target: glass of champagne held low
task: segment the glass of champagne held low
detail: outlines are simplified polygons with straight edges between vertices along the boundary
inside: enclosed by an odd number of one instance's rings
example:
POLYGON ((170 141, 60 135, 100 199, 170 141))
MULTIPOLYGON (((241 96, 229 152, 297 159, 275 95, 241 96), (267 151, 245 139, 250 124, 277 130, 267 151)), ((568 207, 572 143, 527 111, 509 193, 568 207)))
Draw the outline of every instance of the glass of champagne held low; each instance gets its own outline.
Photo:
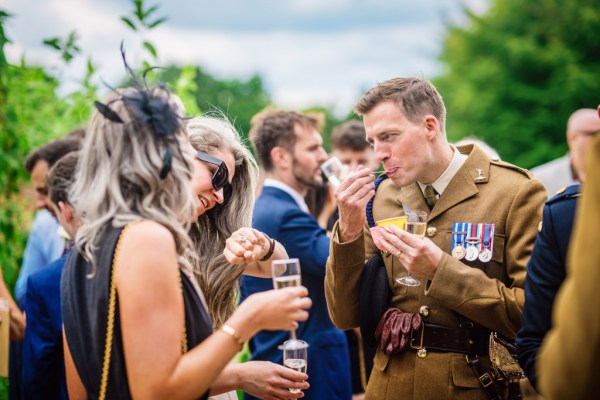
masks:
MULTIPOLYGON (((292 340, 284 342, 283 346, 283 363, 286 367, 305 374, 307 370, 307 355, 308 343, 301 340, 292 340)), ((290 388, 290 392, 295 393, 299 392, 302 390, 290 388)))
MULTIPOLYGON (((286 287, 299 286, 301 285, 301 277, 300 264, 298 258, 291 258, 293 259, 280 260, 276 260, 271 263, 273 284, 275 289, 281 289, 286 287)), ((290 333, 290 340, 296 340, 296 334, 294 329, 290 333)))
MULTIPOLYGON (((426 232, 427 220, 428 216, 426 212, 415 210, 411 210, 406 213, 406 220, 404 223, 404 230, 418 237, 423 238, 426 232)), ((414 277, 408 272, 406 276, 396 279, 397 282, 403 285, 410 286, 420 286, 420 281, 414 277)))

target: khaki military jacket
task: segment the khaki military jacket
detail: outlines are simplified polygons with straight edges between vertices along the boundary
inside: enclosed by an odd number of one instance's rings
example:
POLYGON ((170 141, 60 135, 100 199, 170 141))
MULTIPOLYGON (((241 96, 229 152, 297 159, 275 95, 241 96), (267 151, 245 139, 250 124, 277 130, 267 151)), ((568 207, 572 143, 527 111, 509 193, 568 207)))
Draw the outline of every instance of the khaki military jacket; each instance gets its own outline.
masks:
POLYGON ((600 137, 596 137, 590 148, 585 182, 579 202, 572 243, 569 252, 567 277, 556 298, 553 316, 553 328, 545 338, 537 360, 538 379, 540 391, 546 399, 589 399, 598 398, 600 391, 600 384, 598 364, 600 357, 600 221, 600 137))
MULTIPOLYGON (((430 212, 427 236, 445 252, 431 281, 422 279, 419 287, 402 286, 393 280, 408 273, 393 254, 384 255, 390 288, 393 294, 390 305, 406 312, 418 313, 422 305, 429 308, 428 322, 449 327, 459 327, 458 312, 478 325, 514 337, 520 327, 526 265, 532 250, 546 196, 545 186, 527 171, 504 162, 491 160, 477 146, 469 145, 458 149, 468 157, 430 212), (453 223, 494 223, 495 229, 492 259, 488 262, 459 260, 451 256, 453 223)), ((375 359, 375 364, 367 390, 367 399, 487 399, 463 354, 430 352, 423 359, 411 351, 389 357, 378 350, 375 359)), ((360 278, 365 260, 379 251, 374 245, 366 225, 362 235, 351 242, 339 243, 335 226, 327 268, 325 289, 330 314, 334 323, 343 330, 358 326, 358 301, 360 278)), ((421 190, 416 183, 400 190, 388 179, 382 182, 374 199, 373 212, 375 221, 396 216, 404 204, 413 209, 429 211, 421 190)), ((483 359, 484 366, 488 366, 488 359, 483 359)))

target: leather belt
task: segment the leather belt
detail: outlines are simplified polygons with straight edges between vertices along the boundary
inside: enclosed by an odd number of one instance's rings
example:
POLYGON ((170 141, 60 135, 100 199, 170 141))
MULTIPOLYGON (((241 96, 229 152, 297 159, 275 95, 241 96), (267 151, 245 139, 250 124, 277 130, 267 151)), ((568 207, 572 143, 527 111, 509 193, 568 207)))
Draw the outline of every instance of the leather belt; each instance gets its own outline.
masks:
POLYGON ((409 348, 413 350, 418 350, 424 348, 428 351, 451 352, 474 355, 487 355, 489 351, 489 337, 490 331, 483 328, 464 329, 460 328, 451 328, 427 323, 423 323, 420 328, 411 331, 410 344, 409 348))

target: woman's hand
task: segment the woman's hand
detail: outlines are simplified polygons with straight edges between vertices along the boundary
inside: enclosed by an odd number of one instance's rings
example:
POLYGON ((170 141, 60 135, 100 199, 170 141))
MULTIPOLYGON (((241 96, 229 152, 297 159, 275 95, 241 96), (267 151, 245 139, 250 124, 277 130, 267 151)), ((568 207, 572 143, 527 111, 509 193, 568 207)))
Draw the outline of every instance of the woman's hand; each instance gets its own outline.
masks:
POLYGON ((243 227, 234 232, 226 241, 226 246, 223 253, 227 259, 229 263, 236 265, 251 263, 260 259, 268 252, 270 244, 268 237, 261 232, 253 228, 243 227))
POLYGON ((287 389, 292 388, 304 390, 308 389, 310 385, 306 382, 308 375, 283 366, 266 361, 252 361, 237 365, 240 382, 240 389, 258 398, 269 400, 294 399, 304 397, 303 392, 292 393, 287 389))
POLYGON ((308 313, 307 309, 312 305, 312 301, 308 297, 308 290, 302 286, 298 286, 256 293, 250 296, 244 301, 240 305, 229 321, 245 319, 245 324, 252 324, 248 332, 252 336, 261 330, 294 330, 298 328, 298 321, 305 321, 308 317, 308 313))

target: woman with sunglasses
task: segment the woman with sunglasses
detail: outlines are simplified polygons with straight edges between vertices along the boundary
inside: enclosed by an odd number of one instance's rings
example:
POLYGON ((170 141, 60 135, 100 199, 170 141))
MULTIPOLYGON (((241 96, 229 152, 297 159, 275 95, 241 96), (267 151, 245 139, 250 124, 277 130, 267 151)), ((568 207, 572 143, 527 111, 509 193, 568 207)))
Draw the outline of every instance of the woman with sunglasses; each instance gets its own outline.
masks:
POLYGON ((65 362, 69 395, 72 399, 95 398, 205 398, 222 390, 221 372, 249 338, 262 329, 293 329, 308 316, 306 309, 311 305, 304 287, 275 291, 244 301, 215 333, 204 303, 204 296, 193 277, 193 267, 189 261, 192 245, 188 232, 191 218, 214 204, 211 199, 200 199, 192 194, 191 183, 195 163, 181 115, 180 101, 161 88, 135 88, 113 93, 105 104, 96 102, 97 109, 88 128, 71 196, 75 210, 84 223, 77 236, 77 248, 71 253, 62 276, 61 300, 64 328, 65 362))
MULTIPOLYGON (((194 273, 205 295, 215 329, 219 328, 235 311, 239 297, 238 277, 242 274, 271 278, 271 260, 287 258, 287 254, 282 245, 255 229, 250 228, 254 201, 254 191, 258 176, 258 167, 251 153, 243 144, 236 130, 226 119, 202 116, 190 119, 187 124, 190 141, 196 152, 196 169, 192 185, 204 208, 189 231, 195 248, 194 273)), ((224 371, 223 376, 231 375, 236 379, 223 379, 230 382, 226 389, 239 389, 264 399, 285 399, 303 397, 302 393, 290 393, 287 388, 307 389, 306 375, 270 362, 253 361, 240 364, 232 364, 224 371)))

